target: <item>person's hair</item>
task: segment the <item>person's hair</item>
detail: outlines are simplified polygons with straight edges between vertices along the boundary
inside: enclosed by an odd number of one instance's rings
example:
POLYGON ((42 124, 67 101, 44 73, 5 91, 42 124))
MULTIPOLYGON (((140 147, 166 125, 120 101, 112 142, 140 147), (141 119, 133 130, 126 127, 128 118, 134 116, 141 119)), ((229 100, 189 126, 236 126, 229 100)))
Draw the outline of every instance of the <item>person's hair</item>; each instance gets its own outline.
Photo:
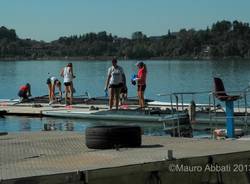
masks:
POLYGON ((30 84, 28 83, 26 83, 26 85, 29 89, 30 88, 30 84))
POLYGON ((144 62, 142 67, 144 67, 144 70, 146 74, 147 72, 147 67, 145 63, 144 62))
POLYGON ((72 67, 72 63, 68 63, 67 65, 68 67, 72 67))
POLYGON ((145 67, 144 68, 145 73, 147 73, 147 67, 145 63, 141 62, 140 62, 136 65, 139 66, 141 68, 145 67))
POLYGON ((116 63, 117 63, 117 59, 115 58, 113 58, 112 60, 112 64, 113 62, 116 63))

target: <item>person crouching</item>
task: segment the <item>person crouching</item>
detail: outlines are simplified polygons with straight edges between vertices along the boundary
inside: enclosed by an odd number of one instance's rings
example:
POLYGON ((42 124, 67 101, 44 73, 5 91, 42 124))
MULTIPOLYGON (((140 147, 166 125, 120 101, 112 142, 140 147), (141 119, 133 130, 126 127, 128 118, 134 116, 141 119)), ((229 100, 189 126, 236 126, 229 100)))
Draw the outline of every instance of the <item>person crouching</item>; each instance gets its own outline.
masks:
POLYGON ((32 96, 31 93, 31 87, 29 83, 28 83, 25 85, 20 86, 18 93, 19 98, 19 102, 24 102, 22 101, 28 100, 28 97, 32 96))

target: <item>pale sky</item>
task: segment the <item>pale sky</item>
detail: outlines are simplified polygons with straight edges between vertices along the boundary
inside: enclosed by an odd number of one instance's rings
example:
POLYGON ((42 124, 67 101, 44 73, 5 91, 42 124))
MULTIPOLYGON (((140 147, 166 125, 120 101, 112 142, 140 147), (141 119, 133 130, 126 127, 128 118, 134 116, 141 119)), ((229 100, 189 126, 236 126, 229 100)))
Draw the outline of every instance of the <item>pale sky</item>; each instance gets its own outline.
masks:
POLYGON ((148 36, 157 36, 167 34, 168 30, 174 31, 178 31, 183 28, 190 29, 190 28, 199 29, 206 29, 207 26, 211 27, 212 24, 218 21, 225 20, 233 21, 236 20, 250 23, 250 0, 0 0, 0 26, 4 26, 8 28, 15 29, 17 34, 21 38, 29 38, 37 40, 51 41, 57 39, 61 36, 79 35, 91 32, 95 32, 106 31, 120 37, 131 37, 132 33, 136 31, 141 31, 148 36))

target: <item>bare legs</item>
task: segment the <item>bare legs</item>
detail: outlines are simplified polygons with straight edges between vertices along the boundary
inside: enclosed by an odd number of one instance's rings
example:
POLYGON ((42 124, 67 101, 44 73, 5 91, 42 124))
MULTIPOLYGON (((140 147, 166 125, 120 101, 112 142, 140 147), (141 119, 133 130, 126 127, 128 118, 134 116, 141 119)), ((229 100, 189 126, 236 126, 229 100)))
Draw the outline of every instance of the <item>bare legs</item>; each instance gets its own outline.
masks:
POLYGON ((145 106, 144 92, 142 91, 138 91, 138 95, 139 103, 140 108, 144 108, 145 106))
POLYGON ((119 103, 120 89, 121 88, 110 88, 110 93, 109 106, 110 110, 112 109, 114 101, 115 100, 116 111, 118 109, 119 103))
POLYGON ((65 87, 65 103, 67 106, 68 99, 69 97, 69 105, 72 105, 73 99, 73 87, 72 82, 70 85, 66 86, 65 87))
POLYGON ((48 84, 48 93, 49 103, 53 100, 52 91, 52 84, 48 84))

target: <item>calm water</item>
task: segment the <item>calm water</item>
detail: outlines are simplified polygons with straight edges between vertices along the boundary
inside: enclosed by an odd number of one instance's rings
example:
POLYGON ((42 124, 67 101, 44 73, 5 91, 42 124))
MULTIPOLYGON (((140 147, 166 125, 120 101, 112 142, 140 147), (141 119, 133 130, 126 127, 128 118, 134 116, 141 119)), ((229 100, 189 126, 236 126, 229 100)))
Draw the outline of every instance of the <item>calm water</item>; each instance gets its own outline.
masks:
MULTIPOLYGON (((165 97, 160 97, 156 95, 159 93, 181 92, 200 91, 208 91, 212 89, 212 80, 213 76, 219 76, 223 79, 227 90, 240 90, 246 87, 250 81, 250 61, 180 61, 145 61, 148 68, 148 79, 146 93, 146 97, 168 101, 165 97)), ((46 80, 51 74, 61 79, 59 75, 60 70, 69 62, 65 61, 12 61, 6 62, 0 62, 0 81, 1 83, 0 98, 17 98, 17 93, 19 86, 28 82, 31 83, 33 96, 39 96, 47 94, 47 89, 46 80)), ((74 85, 76 89, 76 95, 82 95, 86 90, 93 96, 104 96, 104 85, 106 78, 107 69, 111 65, 111 61, 72 61, 76 78, 74 81, 74 85)), ((136 88, 130 84, 129 79, 132 74, 136 73, 137 69, 135 65, 136 61, 129 60, 131 61, 119 61, 119 65, 123 67, 128 80, 129 96, 136 96, 136 88)), ((197 97, 199 98, 207 101, 207 97, 197 97)))
MULTIPOLYGON (((136 123, 125 122, 99 121, 94 121, 77 119, 57 118, 44 117, 44 118, 23 117, 23 116, 19 117, 15 116, 7 116, 4 118, 0 118, 0 133, 1 131, 8 132, 16 132, 39 131, 43 131, 45 127, 49 127, 50 130, 57 131, 73 131, 80 132, 84 133, 86 128, 89 126, 100 125, 119 125, 123 124, 132 125, 136 125, 136 123)), ((137 125, 139 125, 143 128, 144 134, 149 135, 165 135, 162 124, 142 123, 141 123, 137 125)))
MULTIPOLYGON (((213 85, 212 80, 214 76, 218 76, 223 79, 226 89, 232 91, 244 89, 250 82, 250 61, 176 61, 145 61, 148 68, 148 76, 147 87, 145 96, 148 98, 165 101, 169 101, 169 98, 157 96, 158 93, 162 93, 200 91, 210 91, 213 85)), ((0 81, 1 83, 0 98, 17 98, 17 93, 19 86, 28 82, 32 85, 32 96, 41 96, 47 94, 47 90, 46 79, 52 75, 61 79, 59 75, 60 70, 69 62, 65 61, 8 61, 0 62, 0 81)), ((110 61, 72 61, 76 78, 74 81, 74 86, 76 89, 76 95, 81 95, 88 91, 93 96, 104 96, 104 85, 106 78, 107 70, 111 63, 110 61)), ((5 119, 0 119, 0 131, 32 131, 41 130, 48 121, 59 121, 52 119, 46 119, 15 117, 8 117, 5 119)), ((138 71, 135 65, 136 61, 128 60, 130 61, 119 61, 119 65, 123 67, 127 77, 129 94, 131 97, 136 96, 136 88, 130 84, 130 76, 138 71)), ((81 131, 94 122, 90 122, 74 120, 74 130, 81 131)), ((201 95, 196 97, 197 103, 208 103, 208 95, 201 95)), ((58 130, 63 130, 69 120, 64 119, 60 119, 61 125, 57 123, 58 130)))

